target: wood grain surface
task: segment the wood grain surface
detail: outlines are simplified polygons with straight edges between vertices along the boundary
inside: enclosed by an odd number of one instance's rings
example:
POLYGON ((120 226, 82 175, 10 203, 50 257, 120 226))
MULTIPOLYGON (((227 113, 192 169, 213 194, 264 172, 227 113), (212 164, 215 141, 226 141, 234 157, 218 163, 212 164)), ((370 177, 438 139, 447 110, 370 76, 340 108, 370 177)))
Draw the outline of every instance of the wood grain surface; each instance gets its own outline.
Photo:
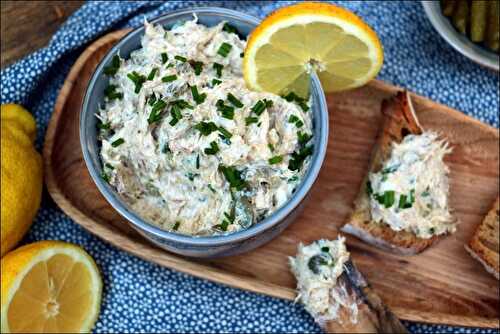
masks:
MULTIPOLYGON (((299 242, 308 243, 321 238, 335 238, 341 225, 347 218, 366 170, 381 116, 380 107, 382 99, 392 96, 399 88, 376 81, 356 90, 329 95, 330 133, 326 159, 303 214, 281 235, 266 245, 243 255, 208 261, 193 260, 174 255, 154 246, 138 235, 116 211, 102 197, 90 177, 83 160, 79 142, 78 119, 85 88, 93 70, 105 53, 125 32, 119 31, 102 38, 90 46, 75 63, 60 93, 47 131, 44 150, 45 176, 49 192, 60 207, 78 223, 91 232, 119 248, 145 259, 176 270, 243 289, 292 300, 295 296, 295 280, 289 271, 287 257, 295 254, 299 242)), ((499 327, 499 283, 465 252, 464 246, 487 211, 492 200, 497 196, 499 183, 499 132, 450 108, 412 94, 415 108, 423 126, 443 133, 452 145, 453 152, 446 160, 451 170, 451 204, 460 224, 457 232, 422 254, 410 257, 390 255, 348 236, 348 247, 357 266, 374 289, 400 318, 416 321, 467 326, 499 327)))
POLYGON ((85 2, 83 1, 1 1, 1 66, 2 68, 12 63, 18 59, 46 45, 52 36, 63 22, 76 10, 85 2))

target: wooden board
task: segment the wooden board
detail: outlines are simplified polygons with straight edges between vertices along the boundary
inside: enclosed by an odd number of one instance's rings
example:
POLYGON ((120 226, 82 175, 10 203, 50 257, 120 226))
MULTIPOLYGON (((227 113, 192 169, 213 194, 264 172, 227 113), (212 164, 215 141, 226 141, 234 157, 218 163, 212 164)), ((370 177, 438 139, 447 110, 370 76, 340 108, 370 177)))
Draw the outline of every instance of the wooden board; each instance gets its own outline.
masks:
MULTIPOLYGON (((91 232, 119 248, 142 258, 176 270, 235 287, 291 300, 295 297, 295 281, 288 269, 287 257, 295 254, 299 242, 309 243, 320 238, 335 238, 341 225, 347 218, 361 181, 365 173, 381 116, 379 111, 381 100, 393 94, 399 89, 375 80, 363 88, 328 96, 330 119, 330 135, 326 159, 307 206, 302 215, 280 236, 261 248, 242 255, 210 261, 193 260, 174 255, 152 245, 131 229, 126 222, 102 197, 90 177, 83 160, 79 141, 78 120, 81 103, 87 83, 95 67, 106 52, 125 32, 119 31, 108 35, 95 42, 83 53, 73 67, 60 93, 47 131, 44 152, 46 179, 49 192, 60 207, 78 223, 91 232)), ((447 136, 454 150, 447 160, 451 173, 451 205, 461 223, 456 233, 423 254, 411 258, 386 254, 353 238, 348 237, 348 247, 358 267, 386 303, 403 319, 425 322, 468 326, 499 327, 499 282, 485 272, 481 265, 466 253, 464 245, 472 235, 474 228, 482 219, 498 192, 499 180, 499 131, 449 108, 417 96, 413 96, 414 104, 423 126, 441 132, 447 136)))

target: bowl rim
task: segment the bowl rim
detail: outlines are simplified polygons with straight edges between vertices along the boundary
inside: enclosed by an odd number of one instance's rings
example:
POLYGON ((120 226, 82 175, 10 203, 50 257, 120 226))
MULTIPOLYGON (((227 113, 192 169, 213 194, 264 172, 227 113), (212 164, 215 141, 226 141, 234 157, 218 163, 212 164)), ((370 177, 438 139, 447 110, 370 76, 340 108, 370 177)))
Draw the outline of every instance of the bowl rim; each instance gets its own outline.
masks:
POLYGON ((454 28, 446 17, 442 15, 440 10, 438 10, 440 5, 439 1, 427 0, 422 0, 421 2, 427 17, 431 23, 433 27, 445 41, 449 44, 456 50, 471 60, 492 70, 499 71, 500 67, 499 56, 492 52, 474 43, 454 29, 454 28), (486 54, 490 54, 497 57, 495 59, 489 58, 486 54))
MULTIPOLYGON (((104 66, 119 50, 126 41, 144 33, 144 26, 141 25, 123 36, 106 54, 101 60, 94 71, 86 89, 79 117, 79 129, 80 143, 85 163, 93 181, 108 203, 135 228, 159 239, 192 246, 221 246, 240 242, 256 236, 280 223, 299 206, 311 189, 318 176, 325 158, 329 131, 328 110, 325 95, 317 75, 313 72, 311 76, 311 87, 317 90, 319 101, 318 123, 321 127, 313 134, 318 137, 319 147, 315 147, 316 154, 311 157, 308 170, 305 174, 300 184, 296 190, 284 205, 263 220, 245 229, 228 234, 207 236, 193 236, 175 233, 163 229, 145 220, 129 208, 112 188, 101 179, 98 169, 94 164, 89 150, 86 144, 87 134, 87 127, 84 121, 88 112, 89 114, 90 93, 101 75, 104 66)), ((234 10, 217 7, 198 7, 171 11, 150 21, 153 24, 162 24, 163 21, 188 14, 217 14, 226 18, 230 17, 236 20, 256 26, 260 23, 260 19, 256 17, 234 10)))

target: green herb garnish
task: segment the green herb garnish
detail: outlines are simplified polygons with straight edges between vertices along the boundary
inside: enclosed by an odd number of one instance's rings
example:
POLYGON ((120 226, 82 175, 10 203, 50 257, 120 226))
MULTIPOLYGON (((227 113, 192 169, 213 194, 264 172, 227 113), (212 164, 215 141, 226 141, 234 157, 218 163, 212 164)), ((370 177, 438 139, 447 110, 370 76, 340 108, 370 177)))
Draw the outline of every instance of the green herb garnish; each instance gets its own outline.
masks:
POLYGON ((243 58, 244 56, 244 52, 241 52, 240 54, 240 58, 243 58))
POLYGON ((219 99, 216 103, 217 109, 219 112, 220 110, 222 115, 224 118, 231 119, 231 121, 234 117, 234 108, 230 106, 225 105, 223 100, 219 99))
POLYGON ((239 191, 246 187, 246 182, 242 179, 241 174, 240 170, 239 172, 235 167, 220 165, 219 165, 218 170, 223 173, 224 176, 230 185, 231 188, 234 188, 239 191))
POLYGON ((116 91, 117 86, 115 85, 111 85, 111 84, 107 86, 104 91, 104 95, 110 100, 118 99, 122 99, 123 97, 123 93, 119 92, 116 91))
POLYGON ((222 81, 217 79, 213 79, 212 82, 212 87, 213 87, 222 83, 222 81))
POLYGON ((214 193, 216 193, 216 191, 211 184, 208 184, 208 188, 214 193))
POLYGON ((312 138, 312 135, 307 134, 300 131, 298 131, 297 136, 298 136, 298 140, 299 144, 304 145, 312 138))
POLYGON ((186 101, 182 99, 178 99, 180 100, 175 100, 170 103, 173 105, 174 105, 178 106, 181 110, 184 109, 194 109, 194 107, 192 106, 186 101))
POLYGON ((134 92, 137 94, 139 93, 141 88, 142 88, 143 83, 146 81, 146 77, 145 76, 140 74, 135 71, 132 72, 127 74, 127 77, 135 84, 135 88, 134 92))
POLYGON ((111 170, 114 170, 114 168, 111 164, 107 163, 106 162, 105 167, 111 170))
POLYGON ((199 169, 200 167, 200 155, 198 154, 196 158, 196 169, 199 169))
POLYGON ((174 58, 179 61, 183 63, 185 63, 187 60, 187 58, 177 55, 174 57, 174 58))
POLYGON ((221 224, 215 226, 222 230, 225 231, 227 231, 228 226, 235 222, 235 214, 234 207, 229 214, 225 212, 224 214, 225 218, 222 222, 221 224))
POLYGON ((283 157, 281 156, 275 156, 269 159, 268 160, 269 164, 277 164, 282 162, 283 161, 283 157))
POLYGON ((385 191, 383 195, 377 194, 375 195, 375 199, 381 204, 383 204, 385 208, 389 208, 394 204, 395 200, 395 192, 393 191, 385 191))
POLYGON ((102 130, 107 130, 111 128, 111 124, 109 122, 103 123, 101 122, 97 124, 97 127, 102 130))
POLYGON ((370 181, 367 181, 366 186, 366 192, 368 196, 372 195, 373 193, 373 189, 370 181))
POLYGON ((304 112, 306 112, 310 109, 309 108, 306 103, 304 98, 299 97, 298 95, 293 92, 291 92, 284 96, 282 96, 282 97, 289 102, 296 102, 301 108, 304 112))
POLYGON ((101 178, 106 182, 109 183, 110 181, 110 176, 108 174, 103 171, 101 174, 101 178))
POLYGON ((158 68, 156 67, 152 69, 149 74, 147 78, 147 80, 151 80, 150 81, 154 79, 155 76, 157 71, 158 71, 158 68))
POLYGON ((179 221, 175 222, 175 223, 173 227, 173 230, 176 231, 177 231, 180 226, 180 222, 179 221))
POLYGON ((220 150, 216 142, 214 141, 212 141, 209 148, 205 148, 204 151, 205 154, 210 155, 214 155, 218 152, 220 151, 220 150))
POLYGON ((222 64, 215 62, 213 65, 213 67, 216 71, 216 76, 220 78, 222 75, 222 71, 224 66, 222 64))
POLYGON ((256 117, 246 117, 245 119, 245 123, 247 126, 254 123, 258 123, 258 118, 256 117))
POLYGON ((171 112, 172 120, 168 123, 172 126, 176 125, 180 119, 182 119, 181 109, 177 104, 173 104, 171 108, 171 112))
POLYGON ((204 102, 207 96, 207 94, 205 93, 199 94, 197 87, 198 86, 191 86, 191 91, 193 98, 194 101, 198 104, 200 104, 204 102))
POLYGON ((232 135, 228 130, 221 126, 219 126, 218 129, 219 133, 220 132, 224 139, 225 139, 229 140, 232 136, 232 135))
POLYGON ((153 106, 155 104, 156 100, 156 95, 154 94, 150 96, 149 96, 147 101, 148 105, 153 106))
POLYGON ((263 112, 265 110, 266 106, 265 102, 261 100, 260 100, 251 108, 251 112, 257 114, 255 115, 260 116, 263 112))
POLYGON ((330 247, 322 247, 321 250, 323 252, 327 252, 328 253, 330 249, 328 248, 330 247))
POLYGON ((223 43, 222 43, 217 52, 220 55, 224 57, 228 57, 227 56, 231 50, 232 49, 232 45, 225 42, 223 43))
POLYGON ((199 76, 197 75, 201 74, 203 67, 203 62, 191 60, 190 59, 189 63, 194 70, 195 74, 195 75, 199 76))
POLYGON ((103 71, 106 75, 111 76, 116 74, 119 69, 120 65, 120 58, 118 55, 114 55, 112 58, 111 64, 108 66, 104 67, 103 71))
POLYGON ((300 121, 300 119, 295 115, 291 115, 288 120, 289 123, 297 123, 295 122, 300 121))
POLYGON ((231 104, 233 104, 235 107, 240 108, 244 106, 242 102, 236 98, 233 94, 229 93, 228 92, 227 98, 231 104))
POLYGON ((271 152, 274 152, 274 146, 270 143, 268 143, 268 147, 271 152))
POLYGON ((162 117, 162 111, 166 106, 166 102, 160 99, 156 101, 152 107, 151 113, 150 114, 148 118, 148 123, 151 124, 160 121, 162 117))
POLYGON ((217 125, 215 123, 211 122, 200 122, 193 127, 198 130, 203 136, 207 136, 218 129, 217 125))
POLYGON ((162 82, 166 83, 174 81, 177 79, 177 75, 173 74, 175 75, 168 75, 161 78, 162 82))
POLYGON ((161 58, 162 64, 165 64, 168 60, 168 55, 165 51, 164 53, 161 53, 161 58))
POLYGON ((122 138, 120 138, 116 140, 111 143, 112 148, 113 147, 117 147, 124 143, 126 141, 122 138))
POLYGON ((227 22, 223 25, 223 29, 221 30, 228 32, 228 33, 232 33, 237 34, 237 29, 233 26, 229 24, 227 22))
POLYGON ((307 157, 313 153, 313 145, 310 145, 312 146, 302 148, 298 151, 292 153, 291 155, 291 159, 289 160, 289 164, 288 168, 293 171, 298 170, 301 168, 304 161, 307 157))

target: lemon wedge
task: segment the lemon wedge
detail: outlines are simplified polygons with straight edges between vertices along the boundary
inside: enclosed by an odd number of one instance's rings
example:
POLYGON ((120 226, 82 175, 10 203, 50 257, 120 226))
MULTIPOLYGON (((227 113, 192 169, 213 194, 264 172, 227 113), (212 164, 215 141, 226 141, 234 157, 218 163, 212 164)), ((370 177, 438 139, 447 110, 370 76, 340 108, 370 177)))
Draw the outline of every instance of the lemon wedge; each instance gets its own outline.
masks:
POLYGON ((16 332, 43 333, 49 332, 66 333, 89 332, 92 328, 98 316, 101 301, 102 281, 95 263, 91 257, 80 247, 59 241, 42 241, 21 247, 5 255, 1 261, 1 329, 2 333, 16 332))
POLYGON ((382 46, 375 32, 356 15, 342 8, 327 3, 305 2, 279 9, 266 18, 261 23, 251 34, 244 53, 243 70, 245 81, 249 88, 258 91, 265 91, 281 95, 293 92, 302 97, 307 97, 309 91, 310 73, 316 70, 325 92, 340 91, 361 86, 376 76, 383 64, 383 51, 382 46))

